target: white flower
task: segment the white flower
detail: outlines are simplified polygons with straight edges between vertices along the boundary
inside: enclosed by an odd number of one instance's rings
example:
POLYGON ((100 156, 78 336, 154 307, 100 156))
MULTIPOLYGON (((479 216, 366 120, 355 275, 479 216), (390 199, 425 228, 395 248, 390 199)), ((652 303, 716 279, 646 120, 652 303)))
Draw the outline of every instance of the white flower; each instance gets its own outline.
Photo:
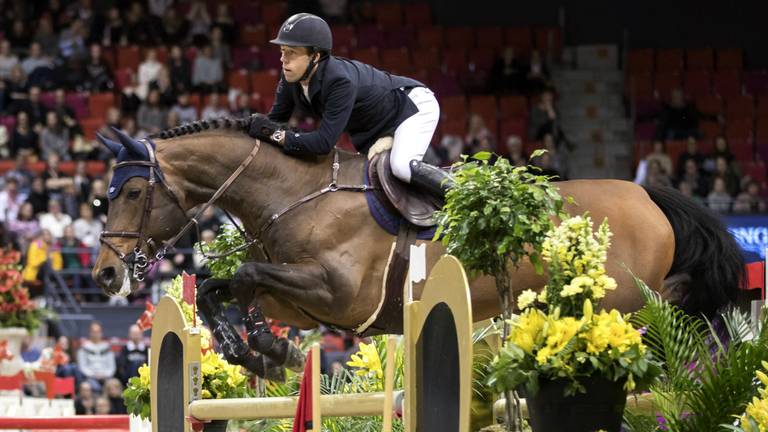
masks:
POLYGON ((520 310, 524 310, 536 301, 537 295, 533 290, 528 289, 523 291, 518 297, 517 302, 518 307, 520 310))

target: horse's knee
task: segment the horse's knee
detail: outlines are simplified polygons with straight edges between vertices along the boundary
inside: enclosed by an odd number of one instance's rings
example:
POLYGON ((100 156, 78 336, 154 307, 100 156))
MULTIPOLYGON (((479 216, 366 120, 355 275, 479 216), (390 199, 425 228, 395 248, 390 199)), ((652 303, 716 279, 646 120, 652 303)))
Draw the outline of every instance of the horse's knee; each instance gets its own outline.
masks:
POLYGON ((254 272, 249 269, 247 264, 245 264, 240 266, 234 275, 230 284, 230 293, 237 298, 241 298, 244 296, 250 296, 255 292, 254 287, 258 285, 258 273, 254 272))

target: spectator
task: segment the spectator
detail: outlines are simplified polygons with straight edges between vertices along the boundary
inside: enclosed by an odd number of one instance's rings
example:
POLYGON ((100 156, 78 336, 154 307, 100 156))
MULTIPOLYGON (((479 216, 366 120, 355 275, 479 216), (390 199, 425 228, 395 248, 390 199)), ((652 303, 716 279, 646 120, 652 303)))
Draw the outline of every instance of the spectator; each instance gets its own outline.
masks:
POLYGON ((7 177, 5 179, 5 184, 3 189, 0 193, 0 222, 8 223, 16 220, 23 203, 25 202, 25 196, 19 192, 19 181, 14 177, 7 177))
POLYGON ((177 116, 177 120, 179 124, 185 124, 198 120, 197 110, 190 102, 189 92, 184 91, 178 95, 176 104, 171 108, 171 112, 177 116))
POLYGON ((110 404, 110 408, 107 414, 118 415, 123 415, 128 413, 122 396, 123 386, 119 380, 115 378, 111 378, 106 381, 104 388, 104 395, 108 400, 110 404))
POLYGON ((78 209, 81 199, 76 190, 74 183, 71 180, 62 190, 60 199, 62 208, 64 213, 70 216, 73 220, 79 216, 79 211, 78 209))
POLYGON ((558 149, 564 143, 569 149, 573 147, 568 141, 559 125, 559 114, 554 105, 554 92, 550 89, 545 89, 541 94, 538 102, 531 110, 529 121, 529 127, 528 131, 529 139, 538 141, 543 139, 546 134, 552 134, 558 149))
POLYGON ((157 133, 167 127, 167 110, 160 105, 159 94, 157 89, 150 90, 146 100, 139 108, 137 115, 137 124, 138 128, 148 134, 157 133))
POLYGON ((138 376, 138 369, 143 365, 149 363, 148 348, 144 342, 143 331, 135 324, 130 326, 128 337, 128 341, 122 349, 117 358, 117 376, 123 384, 126 384, 131 377, 138 376))
POLYGON ((175 8, 169 8, 163 16, 161 29, 162 28, 164 37, 163 40, 174 45, 177 44, 183 43, 189 31, 189 25, 185 18, 179 15, 175 8))
POLYGON ((102 325, 95 321, 91 323, 89 330, 89 337, 83 344, 77 354, 78 358, 77 363, 81 372, 93 388, 96 393, 100 392, 106 380, 114 376, 116 369, 115 356, 108 341, 103 340, 102 325))
POLYGON ((78 415, 91 415, 95 414, 95 397, 91 382, 84 381, 80 383, 75 401, 75 413, 78 415))
POLYGON ((61 33, 58 46, 60 55, 65 59, 75 58, 76 59, 81 59, 85 57, 87 52, 85 42, 86 30, 84 27, 83 23, 80 19, 76 19, 71 22, 70 26, 61 33))
POLYGON ((204 1, 198 0, 193 0, 186 17, 190 25, 189 32, 189 38, 196 44, 200 44, 208 35, 211 23, 211 19, 204 1))
POLYGON ((706 177, 703 176, 695 159, 691 158, 685 161, 683 174, 679 178, 679 183, 685 182, 690 184, 693 194, 703 198, 707 196, 709 191, 708 183, 706 177))
POLYGON ((47 211, 48 207, 48 203, 50 196, 48 192, 45 188, 45 183, 42 177, 37 176, 32 179, 30 191, 27 201, 32 205, 35 216, 47 211))
POLYGON ((223 39, 227 44, 231 45, 235 42, 237 34, 237 27, 235 21, 230 12, 229 4, 225 2, 221 2, 217 4, 216 11, 216 16, 213 21, 213 27, 221 30, 223 35, 223 39))
POLYGON ((72 177, 72 182, 78 197, 79 202, 83 202, 89 193, 90 189, 91 180, 87 172, 87 167, 86 162, 82 160, 78 160, 75 166, 75 172, 72 177))
POLYGON ((111 90, 113 86, 112 77, 112 73, 108 65, 102 57, 101 45, 96 44, 91 44, 89 52, 89 56, 85 66, 85 80, 84 88, 89 91, 94 92, 103 92, 111 90))
POLYGON ((479 151, 484 151, 491 150, 492 146, 486 144, 493 141, 493 134, 486 126, 483 118, 479 114, 471 113, 468 120, 468 131, 464 141, 465 143, 467 153, 471 155, 479 151))
POLYGON ((11 156, 14 157, 18 155, 22 155, 26 157, 39 155, 38 136, 31 127, 28 114, 21 110, 16 116, 17 121, 10 142, 10 146, 11 156))
POLYGON ((137 93, 137 86, 136 75, 131 72, 129 76, 130 78, 130 83, 124 86, 121 95, 120 107, 122 111, 122 116, 127 117, 134 116, 142 102, 137 93))
POLYGON ((11 44, 7 39, 0 41, 0 79, 4 80, 9 78, 11 74, 11 70, 20 62, 17 56, 11 52, 11 44))
POLYGON ((39 219, 41 228, 44 230, 48 230, 56 240, 63 238, 64 233, 64 228, 72 223, 71 217, 61 211, 61 205, 59 201, 55 199, 51 199, 48 204, 49 211, 40 215, 39 219))
POLYGON ((56 366, 56 377, 74 377, 77 383, 82 381, 82 377, 79 373, 77 367, 73 362, 76 357, 70 338, 62 335, 57 338, 57 343, 65 357, 65 363, 56 366))
POLYGON ((29 56, 21 62, 21 66, 24 73, 28 76, 32 75, 38 68, 43 68, 52 69, 53 65, 51 58, 45 55, 42 50, 41 44, 38 42, 31 42, 29 50, 29 56))
POLYGON ((230 47, 224 39, 222 29, 218 27, 213 27, 211 30, 211 39, 212 57, 219 60, 221 63, 223 68, 227 69, 231 68, 232 64, 231 52, 230 47))
POLYGON ((95 404, 95 409, 94 411, 95 415, 109 415, 111 411, 112 407, 111 403, 109 398, 105 396, 101 396, 96 399, 95 404))
POLYGON ((540 52, 537 50, 532 50, 528 72, 526 76, 526 86, 530 94, 535 94, 544 91, 549 85, 549 71, 541 56, 540 52))
POLYGON ((726 183, 724 179, 720 177, 715 177, 712 190, 707 197, 707 206, 712 210, 719 213, 726 213, 730 212, 733 199, 726 189, 726 183))
POLYGON ((765 199, 762 198, 760 192, 760 184, 754 181, 749 181, 746 186, 744 191, 738 195, 733 205, 733 209, 734 213, 765 213, 768 209, 765 199))
POLYGON ((540 156, 533 159, 533 165, 537 166, 540 170, 539 174, 552 177, 555 177, 554 181, 561 180, 561 174, 556 168, 553 161, 552 155, 546 152, 540 156))
POLYGON ((320 9, 321 15, 331 24, 340 24, 345 22, 348 15, 348 0, 320 0, 317 2, 320 9))
MULTIPOLYGON (((75 232, 72 225, 68 225, 64 229, 62 238, 59 242, 61 247, 62 263, 63 269, 68 270, 73 270, 72 275, 71 286, 76 289, 84 287, 86 285, 83 281, 83 275, 76 272, 77 270, 88 269, 90 265, 90 255, 86 250, 85 245, 75 236, 75 232)), ((85 279, 90 279, 90 276, 85 276, 85 279)))
POLYGON ((209 95, 209 99, 208 103, 204 108, 202 112, 201 118, 204 120, 208 120, 218 118, 226 117, 230 116, 230 112, 222 102, 222 100, 226 97, 215 92, 209 95))
POLYGON ((192 77, 192 85, 200 91, 208 92, 214 90, 221 85, 223 78, 222 64, 220 60, 212 57, 212 46, 206 45, 198 55, 195 60, 192 77))
POLYGON ((11 150, 9 144, 9 133, 7 127, 4 125, 0 125, 0 159, 9 159, 11 154, 11 150))
POLYGON ((700 196, 694 194, 692 186, 689 182, 680 182, 678 185, 678 189, 683 195, 692 199, 696 202, 703 207, 706 206, 704 199, 700 196))
POLYGON ((510 163, 515 166, 523 166, 527 165, 528 161, 528 155, 524 152, 522 140, 518 136, 514 135, 510 135, 507 139, 506 143, 506 147, 510 163))
POLYGON ((645 159, 647 163, 651 163, 651 161, 656 161, 659 163, 661 171, 667 176, 672 176, 674 173, 673 169, 673 165, 670 156, 666 152, 666 148, 664 142, 660 140, 655 140, 652 145, 652 152, 647 155, 645 159))
POLYGON ((52 152, 46 160, 46 168, 42 175, 42 179, 44 180, 46 189, 52 198, 58 199, 61 195, 65 187, 73 184, 72 178, 63 173, 60 168, 60 160, 58 154, 52 152))
POLYGON ((58 116, 63 125, 69 130, 70 136, 81 134, 82 132, 77 122, 75 111, 67 105, 66 98, 66 91, 62 88, 57 88, 54 93, 54 105, 52 109, 58 116))
POLYGON ((687 103, 684 98, 682 90, 680 88, 673 90, 669 104, 666 103, 659 119, 659 123, 657 129, 657 139, 668 140, 686 139, 690 137, 698 138, 699 134, 698 127, 698 119, 699 115, 694 105, 687 103))
POLYGON ((552 168, 557 171, 561 180, 568 180, 569 169, 568 160, 557 147, 551 134, 547 134, 543 137, 542 144, 549 154, 552 168))
POLYGON ((22 251, 26 251, 29 245, 40 233, 40 225, 38 220, 35 216, 32 204, 28 202, 24 202, 21 206, 17 216, 15 220, 11 220, 7 222, 8 229, 15 232, 22 251))
POLYGON ((232 114, 238 118, 244 118, 248 117, 255 112, 250 106, 250 96, 246 93, 239 93, 235 100, 235 108, 232 114))
MULTIPOLYGON (((118 138, 112 129, 121 129, 122 116, 120 111, 117 107, 111 106, 106 110, 105 117, 105 124, 101 126, 97 132, 101 135, 118 143, 118 138)), ((105 160, 115 156, 102 145, 100 148, 102 152, 109 152, 109 157, 100 157, 100 159, 105 160)))
POLYGON ((446 165, 451 164, 460 160, 462 154, 465 146, 461 137, 450 134, 444 134, 436 151, 439 161, 435 164, 446 165))
POLYGON ((149 24, 147 17, 144 12, 142 3, 138 2, 132 2, 125 19, 125 31, 127 43, 137 45, 153 45, 158 37, 155 31, 149 24))
POLYGON ((656 187, 672 187, 672 182, 668 174, 663 169, 659 160, 655 159, 651 159, 647 164, 647 171, 645 179, 642 184, 643 186, 656 187))
POLYGON ((29 245, 26 255, 25 265, 22 272, 22 278, 26 285, 33 289, 41 287, 40 274, 40 269, 46 262, 50 263, 52 269, 57 271, 62 269, 62 258, 59 248, 50 232, 46 229, 41 229, 40 233, 37 235, 29 245))
POLYGON ((714 142, 714 150, 712 154, 705 159, 703 166, 704 170, 710 173, 714 173, 716 169, 716 160, 719 156, 725 158, 729 166, 732 166, 735 159, 729 148, 728 142, 724 136, 717 136, 714 142))
POLYGON ((6 90, 9 100, 10 106, 13 106, 28 98, 29 87, 27 79, 22 69, 20 64, 16 64, 11 68, 10 75, 5 84, 6 86, 6 90))
POLYGON ((189 61, 184 55, 180 45, 173 45, 171 48, 168 62, 168 66, 173 85, 178 93, 191 90, 191 67, 189 61))
POLYGON ((31 39, 30 35, 26 28, 24 20, 20 18, 13 19, 11 26, 11 31, 5 34, 5 38, 10 41, 12 47, 18 50, 23 48, 29 46, 31 39))
POLYGON ((81 203, 79 210, 79 218, 75 220, 73 226, 76 237, 81 240, 83 244, 87 247, 95 249, 99 247, 99 235, 103 229, 103 225, 100 221, 93 218, 93 210, 88 203, 81 203))
POLYGON ((39 20, 37 24, 37 29, 33 41, 39 44, 44 55, 50 58, 55 58, 58 54, 58 36, 54 33, 51 20, 49 16, 43 15, 39 20))
POLYGON ((160 69, 157 79, 150 84, 150 88, 158 90, 160 97, 160 104, 165 108, 169 108, 176 103, 176 91, 173 85, 170 77, 168 68, 164 65, 160 69))
POLYGON ((127 45, 127 38, 125 25, 121 16, 118 7, 114 6, 108 10, 102 33, 101 42, 105 47, 117 46, 126 43, 127 45))
POLYGON ((143 100, 146 99, 148 92, 150 83, 158 78, 162 65, 157 59, 157 52, 153 47, 147 50, 145 61, 140 64, 138 70, 138 84, 136 92, 139 98, 143 100))
POLYGON ((682 176, 686 170, 686 166, 688 159, 693 159, 698 169, 702 168, 705 161, 705 156, 699 152, 698 145, 698 141, 693 137, 689 137, 687 140, 687 146, 686 151, 681 154, 678 158, 677 165, 677 169, 678 177, 682 176))
POLYGON ((42 103, 40 99, 41 92, 40 88, 36 86, 31 86, 27 95, 13 103, 10 108, 10 111, 15 115, 22 111, 26 112, 33 129, 37 132, 41 131, 46 121, 46 114, 48 110, 42 103))
POLYGON ((48 159, 50 155, 56 154, 60 159, 65 161, 70 159, 69 148, 69 143, 70 139, 68 129, 61 124, 57 115, 53 110, 46 114, 46 124, 40 135, 40 145, 41 155, 44 159, 48 159))
POLYGON ((718 156, 715 160, 715 170, 713 174, 714 178, 722 178, 725 184, 726 190, 731 197, 734 197, 738 195, 740 188, 740 179, 732 167, 723 156, 718 156))
POLYGON ((167 10, 172 9, 173 4, 173 0, 148 0, 148 7, 150 15, 154 18, 159 18, 163 17, 167 10))
POLYGON ((491 69, 489 80, 489 86, 492 93, 519 93, 523 87, 523 81, 525 72, 521 63, 515 56, 515 52, 514 47, 508 46, 495 61, 491 69))

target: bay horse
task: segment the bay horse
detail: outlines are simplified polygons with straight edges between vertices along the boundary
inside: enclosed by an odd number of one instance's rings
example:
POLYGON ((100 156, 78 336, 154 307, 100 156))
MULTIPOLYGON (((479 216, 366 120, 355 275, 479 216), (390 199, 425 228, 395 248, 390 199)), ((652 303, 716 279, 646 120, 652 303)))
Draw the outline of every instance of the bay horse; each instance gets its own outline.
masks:
MULTIPOLYGON (((126 295, 138 289, 141 271, 181 229, 194 225, 187 214, 200 205, 214 203, 241 219, 246 233, 256 237, 262 247, 250 249, 253 261, 245 262, 225 289, 215 289, 218 294, 201 303, 201 312, 221 318, 220 303, 231 297, 236 299, 249 333, 250 361, 259 361, 257 351, 274 364, 297 362, 288 366, 299 369, 300 355, 285 339, 274 339, 263 321, 264 315, 306 329, 322 324, 360 332, 378 310, 383 299, 382 282, 394 237, 379 226, 371 216, 364 193, 342 190, 319 195, 301 205, 296 204, 332 183, 333 155, 303 158, 287 156, 277 147, 248 137, 249 119, 222 119, 195 123, 165 131, 150 139, 135 140, 117 131, 121 143, 99 137, 118 157, 111 184, 108 216, 101 247, 91 275, 107 295, 126 295), (272 217, 290 207, 277 221, 272 217)), ((575 199, 567 209, 572 215, 588 211, 595 221, 608 220, 613 235, 606 268, 619 287, 604 298, 602 306, 628 312, 641 308, 643 301, 633 282, 632 273, 691 314, 711 314, 735 299, 743 268, 740 250, 717 216, 673 189, 646 188, 621 180, 576 180, 556 183, 562 195, 575 199)), ((493 279, 485 275, 471 280, 472 311, 477 322, 501 314, 500 303, 493 279)), ((338 150, 338 184, 363 185, 365 156, 338 150)), ((524 262, 517 268, 509 267, 513 294, 527 288, 538 290, 545 284, 545 276, 536 274, 531 263, 524 262)), ((246 362, 242 340, 225 324, 213 334, 222 342, 229 360, 246 362)), ((445 251, 442 244, 428 242, 427 259, 431 263, 445 251)), ((252 370, 260 368, 250 363, 245 366, 252 370)))

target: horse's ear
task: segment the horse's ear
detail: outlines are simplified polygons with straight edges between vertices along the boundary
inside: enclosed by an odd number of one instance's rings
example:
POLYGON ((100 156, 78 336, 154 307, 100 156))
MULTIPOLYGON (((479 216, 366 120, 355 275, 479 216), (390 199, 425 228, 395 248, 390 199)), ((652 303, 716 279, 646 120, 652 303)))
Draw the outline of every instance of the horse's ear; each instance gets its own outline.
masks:
POLYGON ((118 138, 125 148, 136 155, 140 155, 144 157, 148 157, 147 152, 145 146, 138 141, 129 136, 121 130, 114 127, 112 129, 118 138))
POLYGON ((118 143, 109 139, 98 133, 97 134, 97 139, 113 153, 117 157, 120 151, 123 147, 118 143))

